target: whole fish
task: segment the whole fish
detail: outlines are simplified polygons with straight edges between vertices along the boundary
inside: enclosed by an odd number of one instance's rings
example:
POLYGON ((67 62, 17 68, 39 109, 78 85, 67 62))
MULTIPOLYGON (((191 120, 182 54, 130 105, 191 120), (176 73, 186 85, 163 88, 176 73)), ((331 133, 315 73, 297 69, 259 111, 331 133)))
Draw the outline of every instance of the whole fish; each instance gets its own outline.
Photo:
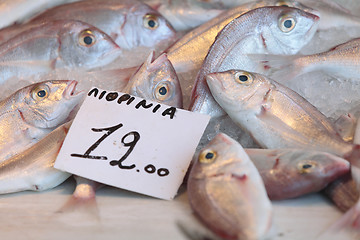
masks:
POLYGON ((31 147, 18 153, 10 158, 0 163, 0 194, 16 192, 28 190, 41 191, 53 188, 57 186, 67 179, 72 174, 58 170, 53 167, 57 156, 69 128, 68 124, 64 124, 57 128, 31 147))
POLYGON ((165 54, 161 54, 157 59, 153 60, 154 52, 152 52, 142 66, 138 70, 130 79, 126 87, 122 91, 130 94, 136 96, 144 98, 150 100, 179 108, 183 108, 182 93, 180 83, 176 74, 175 70, 165 54))
POLYGON ((245 152, 241 145, 226 135, 220 133, 201 151, 197 160, 192 167, 189 177, 187 185, 189 201, 192 208, 195 213, 204 224, 216 234, 225 239, 261 239, 266 236, 271 228, 272 220, 272 208, 270 200, 267 196, 263 182, 257 170, 245 152))
POLYGON ((315 15, 294 8, 284 7, 264 7, 252 10, 235 19, 223 28, 212 45, 197 76, 191 97, 190 110, 198 112, 208 114, 213 117, 218 117, 224 115, 223 111, 213 98, 206 83, 205 77, 208 73, 228 70, 231 69, 245 69, 251 71, 260 71, 258 63, 252 62, 246 54, 263 53, 294 54, 300 50, 311 38, 316 30, 316 24, 319 18, 315 15))
POLYGON ((40 24, 28 30, 0 45, 0 86, 14 91, 18 89, 17 85, 14 90, 11 87, 23 79, 29 78, 33 75, 37 76, 51 72, 58 68, 62 71, 81 70, 86 71, 106 65, 121 55, 121 50, 111 38, 104 33, 92 26, 78 21, 66 21, 57 21, 40 24))
POLYGON ((62 5, 50 9, 30 20, 32 22, 66 19, 79 20, 92 25, 100 29, 106 33, 123 49, 133 49, 140 46, 146 47, 151 49, 156 48, 162 49, 174 41, 176 36, 174 30, 167 20, 156 11, 147 5, 137 0, 86 0, 62 5))
MULTIPOLYGON (((167 51, 169 59, 173 64, 177 72, 187 72, 193 70, 198 71, 202 64, 210 48, 219 32, 229 23, 243 14, 249 11, 260 7, 273 6, 280 6, 285 1, 271 0, 263 0, 261 1, 252 1, 232 9, 227 10, 218 16, 187 33, 172 45, 167 51)), ((317 15, 318 12, 295 1, 287 4, 288 6, 297 8, 317 15)), ((248 31, 252 31, 250 25, 248 31)))
POLYGON ((309 55, 285 56, 265 56, 263 57, 268 67, 272 68, 272 74, 271 76, 280 80, 285 83, 285 82, 303 74, 320 70, 331 75, 345 79, 359 79, 360 72, 359 67, 360 65, 358 61, 360 48, 360 38, 356 38, 334 47, 328 51, 309 55))
POLYGON ((188 31, 210 20, 218 15, 223 12, 225 8, 219 4, 213 4, 209 2, 202 1, 196 0, 174 0, 170 1, 166 0, 142 0, 147 4, 158 11, 169 21, 176 31, 188 31))
POLYGON ((67 121, 71 113, 80 102, 83 97, 83 92, 75 92, 77 81, 62 80, 64 81, 50 81, 34 84, 19 90, 7 98, 0 102, 0 163, 19 153, 37 142, 58 126, 67 121))
POLYGON ((321 190, 331 182, 343 175, 350 172, 350 163, 344 159, 328 153, 315 151, 311 151, 304 149, 244 149, 258 170, 264 182, 267 193, 271 200, 277 200, 298 197, 308 193, 317 192, 321 190))
POLYGON ((349 159, 349 154, 357 148, 353 144, 345 142, 337 133, 333 125, 329 120, 307 101, 295 92, 272 80, 260 74, 239 70, 231 70, 223 72, 210 74, 206 76, 207 82, 215 99, 232 119, 236 123, 245 130, 264 148, 303 148, 327 152, 349 159))

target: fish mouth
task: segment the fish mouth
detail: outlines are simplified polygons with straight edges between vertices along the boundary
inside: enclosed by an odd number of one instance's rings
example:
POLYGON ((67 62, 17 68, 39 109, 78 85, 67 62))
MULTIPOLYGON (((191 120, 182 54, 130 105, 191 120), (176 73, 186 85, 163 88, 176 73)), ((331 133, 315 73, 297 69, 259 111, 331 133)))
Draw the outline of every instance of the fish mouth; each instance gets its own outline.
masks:
POLYGON ((65 89, 63 93, 63 97, 66 99, 70 99, 71 98, 79 95, 83 93, 83 91, 76 92, 76 88, 78 84, 78 82, 74 80, 71 80, 70 82, 65 89))
POLYGON ((246 180, 247 179, 247 175, 244 173, 240 174, 232 173, 217 173, 219 174, 214 174, 208 177, 211 178, 215 178, 224 177, 228 179, 233 179, 237 181, 240 181, 241 182, 246 180))

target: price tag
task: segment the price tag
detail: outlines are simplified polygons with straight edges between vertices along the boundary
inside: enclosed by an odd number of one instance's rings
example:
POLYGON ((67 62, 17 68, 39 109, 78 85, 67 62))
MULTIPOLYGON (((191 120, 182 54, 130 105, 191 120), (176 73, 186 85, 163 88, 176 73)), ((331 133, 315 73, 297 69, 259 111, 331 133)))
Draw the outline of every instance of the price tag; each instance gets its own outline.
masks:
POLYGON ((163 199, 171 199, 175 196, 187 170, 198 143, 210 119, 209 116, 183 110, 161 104, 119 92, 109 91, 93 88, 88 95, 76 116, 55 162, 55 168, 106 184, 163 199))

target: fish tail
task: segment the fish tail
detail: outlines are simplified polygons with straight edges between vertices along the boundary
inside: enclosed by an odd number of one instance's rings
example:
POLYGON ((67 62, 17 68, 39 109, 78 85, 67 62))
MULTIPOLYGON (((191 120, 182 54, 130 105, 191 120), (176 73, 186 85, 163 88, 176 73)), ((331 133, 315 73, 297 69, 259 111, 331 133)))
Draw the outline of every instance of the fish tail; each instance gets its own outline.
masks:
POLYGON ((81 208, 84 209, 92 215, 99 219, 99 213, 97 204, 96 199, 96 190, 99 188, 100 184, 93 182, 90 180, 82 179, 81 177, 82 180, 80 183, 77 179, 77 185, 75 190, 73 194, 68 200, 57 212, 58 213, 73 211, 81 208))

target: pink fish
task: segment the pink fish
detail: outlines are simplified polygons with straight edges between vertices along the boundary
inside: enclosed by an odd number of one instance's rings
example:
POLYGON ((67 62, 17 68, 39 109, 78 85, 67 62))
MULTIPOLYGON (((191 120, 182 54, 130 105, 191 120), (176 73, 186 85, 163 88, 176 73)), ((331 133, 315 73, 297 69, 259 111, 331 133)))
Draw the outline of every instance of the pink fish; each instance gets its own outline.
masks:
POLYGON ((240 144, 226 135, 220 133, 201 151, 197 160, 192 167, 187 184, 189 201, 192 208, 197 217, 211 230, 224 239, 261 239, 267 235, 272 225, 272 207, 259 173, 240 144))

